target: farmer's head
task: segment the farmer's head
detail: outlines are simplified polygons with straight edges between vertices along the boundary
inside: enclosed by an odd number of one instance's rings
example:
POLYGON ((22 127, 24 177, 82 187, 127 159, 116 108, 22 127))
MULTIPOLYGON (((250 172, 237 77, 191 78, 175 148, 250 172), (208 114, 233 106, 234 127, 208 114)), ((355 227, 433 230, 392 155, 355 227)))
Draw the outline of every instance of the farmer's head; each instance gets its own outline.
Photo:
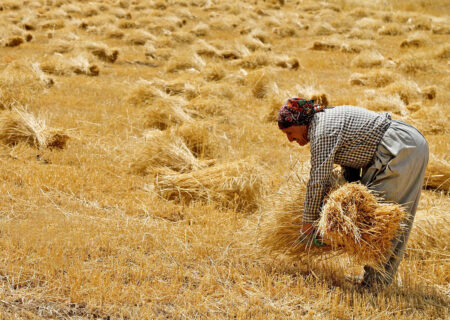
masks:
POLYGON ((290 142, 295 141, 301 146, 307 145, 308 141, 307 137, 308 133, 308 127, 315 113, 324 110, 323 106, 314 103, 314 100, 307 100, 299 98, 290 98, 287 102, 279 111, 277 120, 279 128, 285 133, 290 142))

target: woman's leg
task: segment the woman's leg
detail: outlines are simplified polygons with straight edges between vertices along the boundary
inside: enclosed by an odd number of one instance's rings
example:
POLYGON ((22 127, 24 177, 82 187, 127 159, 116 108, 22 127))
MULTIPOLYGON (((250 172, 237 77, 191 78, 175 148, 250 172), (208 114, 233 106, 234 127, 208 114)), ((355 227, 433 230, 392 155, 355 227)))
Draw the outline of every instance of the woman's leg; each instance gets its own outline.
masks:
POLYGON ((377 272, 366 265, 363 284, 369 286, 377 283, 386 285, 391 283, 403 256, 416 212, 424 179, 425 171, 428 160, 428 146, 423 136, 413 127, 400 121, 394 121, 384 136, 378 148, 373 165, 363 171, 361 182, 387 201, 403 205, 407 213, 407 217, 404 222, 404 227, 393 241, 392 253, 384 265, 381 272, 377 272))

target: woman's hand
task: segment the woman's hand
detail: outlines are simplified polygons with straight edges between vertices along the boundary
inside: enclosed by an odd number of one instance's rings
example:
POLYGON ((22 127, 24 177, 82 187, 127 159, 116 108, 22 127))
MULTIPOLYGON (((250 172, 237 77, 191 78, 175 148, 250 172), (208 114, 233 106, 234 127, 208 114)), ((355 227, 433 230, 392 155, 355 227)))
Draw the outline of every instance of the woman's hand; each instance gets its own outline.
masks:
POLYGON ((315 231, 313 225, 314 224, 303 223, 302 226, 302 234, 310 234, 314 232, 315 231))
POLYGON ((305 244, 308 246, 313 246, 311 245, 318 246, 324 246, 327 245, 323 243, 323 239, 318 239, 317 237, 317 233, 313 226, 313 224, 302 224, 302 228, 300 236, 300 242, 305 244))

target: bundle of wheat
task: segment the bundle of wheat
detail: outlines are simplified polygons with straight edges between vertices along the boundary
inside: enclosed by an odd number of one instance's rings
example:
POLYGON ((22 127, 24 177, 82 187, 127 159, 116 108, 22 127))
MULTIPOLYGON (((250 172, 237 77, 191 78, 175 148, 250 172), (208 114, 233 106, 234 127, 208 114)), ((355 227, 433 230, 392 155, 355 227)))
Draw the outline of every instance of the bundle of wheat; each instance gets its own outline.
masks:
POLYGON ((8 145, 15 145, 21 142, 24 142, 39 148, 64 148, 69 136, 63 132, 65 131, 48 128, 44 121, 38 119, 24 109, 22 108, 13 108, 13 109, 3 111, 0 115, 0 141, 8 145))
POLYGON ((436 106, 424 107, 422 106, 419 110, 411 114, 406 120, 409 124, 410 123, 415 126, 421 133, 426 135, 433 134, 448 134, 449 130, 448 125, 450 119, 450 115, 446 111, 441 105, 434 105, 436 106))
POLYGON ((375 91, 370 90, 366 90, 365 95, 366 101, 360 101, 360 104, 364 107, 371 110, 379 112, 385 111, 390 112, 397 114, 405 114, 407 109, 405 103, 398 94, 388 95, 380 95, 375 91))
MULTIPOLYGON (((325 254, 330 252, 331 247, 318 247, 304 244, 300 242, 300 235, 306 190, 309 168, 300 166, 296 163, 291 169, 292 174, 286 179, 278 191, 274 194, 266 198, 262 206, 262 217, 258 232, 259 243, 263 251, 272 254, 282 254, 295 259, 321 257, 325 254)), ((336 187, 344 182, 340 170, 333 170, 332 185, 336 187)), ((334 254, 338 253, 337 249, 334 254)))
POLYGON ((300 234, 302 223, 303 206, 306 193, 306 181, 307 175, 294 177, 274 195, 267 199, 267 205, 264 211, 260 226, 258 232, 259 243, 262 250, 275 255, 282 254, 297 260, 307 257, 310 258, 324 254, 330 248, 322 247, 308 246, 300 242, 300 234))
POLYGON ((410 74, 414 74, 422 72, 432 71, 435 67, 433 62, 431 59, 427 59, 423 54, 419 54, 415 53, 416 54, 408 54, 398 59, 397 63, 399 68, 402 72, 410 74))
POLYGON ((189 31, 195 35, 195 36, 199 37, 206 36, 210 31, 210 26, 202 22, 201 22, 191 29, 193 30, 189 31))
POLYGON ((376 39, 376 35, 373 31, 369 30, 364 30, 357 27, 352 28, 354 29, 349 30, 351 31, 347 34, 347 38, 351 39, 366 40, 372 40, 376 39))
POLYGON ((282 105, 286 102, 286 98, 291 96, 284 92, 281 93, 276 95, 271 95, 268 99, 268 100, 265 104, 266 106, 265 111, 263 114, 263 119, 261 120, 268 122, 273 122, 277 120, 277 116, 280 109, 282 105))
POLYGON ((415 47, 416 48, 426 46, 429 42, 430 44, 430 39, 428 34, 424 32, 420 32, 422 33, 416 33, 412 35, 411 34, 408 38, 401 42, 400 47, 403 48, 415 47))
POLYGON ((444 207, 439 210, 439 206, 430 210, 418 210, 416 216, 408 243, 408 249, 415 255, 423 255, 430 251, 431 248, 444 250, 437 253, 443 254, 448 248, 448 244, 450 240, 450 217, 444 207))
POLYGON ((350 80, 350 84, 355 85, 367 86, 372 87, 384 87, 396 80, 399 77, 395 74, 386 70, 375 70, 365 74, 355 73, 351 75, 350 80))
POLYGON ((18 36, 14 36, 7 39, 5 43, 5 47, 15 47, 20 45, 25 42, 23 38, 18 36))
POLYGON ((222 116, 226 110, 231 110, 231 105, 230 101, 223 99, 211 98, 203 96, 199 96, 194 99, 190 101, 186 106, 186 108, 195 113, 200 117, 203 118, 214 116, 222 116))
POLYGON ((140 147, 135 149, 141 150, 139 154, 130 161, 130 168, 133 173, 144 175, 153 173, 160 168, 164 168, 179 172, 186 172, 195 169, 201 168, 203 165, 193 154, 183 141, 183 139, 170 133, 158 130, 153 130, 146 134, 143 140, 139 142, 140 147))
POLYGON ((448 158, 442 155, 430 153, 430 157, 425 174, 425 186, 431 188, 446 191, 446 192, 450 191, 450 162, 448 158))
POLYGON ((169 200, 178 200, 185 203, 200 201, 204 201, 218 204, 221 207, 241 211, 250 211, 256 209, 263 190, 264 180, 259 167, 252 161, 241 160, 217 165, 211 167, 180 174, 170 170, 161 170, 155 181, 155 188, 159 191, 160 195, 169 200))
POLYGON ((391 204, 383 203, 364 186, 356 183, 348 183, 330 193, 322 210, 318 226, 320 233, 326 238, 327 244, 334 248, 338 248, 351 256, 359 263, 371 265, 376 268, 380 263, 384 261, 391 250, 391 242, 394 238, 399 230, 406 214, 403 208, 396 204, 391 204))
POLYGON ((111 51, 106 48, 98 47, 100 48, 95 48, 91 50, 91 53, 95 56, 101 60, 106 62, 113 63, 117 60, 119 53, 119 51, 117 50, 113 50, 111 51))
POLYGON ((53 55, 48 57, 41 63, 41 67, 42 71, 49 74, 60 75, 68 75, 72 73, 78 74, 82 74, 90 76, 98 76, 100 71, 97 65, 91 64, 88 58, 82 55, 75 56, 67 60, 63 55, 53 55))
POLYGON ((251 88, 252 93, 255 98, 262 99, 269 95, 274 88, 274 85, 276 88, 276 83, 273 81, 274 77, 274 72, 270 70, 262 69, 264 70, 259 70, 252 72, 248 74, 245 80, 246 85, 251 88))
POLYGON ((47 88, 51 87, 54 83, 52 79, 43 74, 38 65, 38 64, 21 61, 15 61, 9 63, 5 69, 0 72, 0 105, 2 109, 9 108, 19 105, 27 105, 33 102, 36 96, 41 93, 47 88))
POLYGON ((324 41, 314 41, 313 45, 310 48, 310 50, 339 50, 340 46, 340 44, 336 42, 324 41))
POLYGON ((142 80, 137 81, 136 85, 131 91, 127 98, 127 101, 132 104, 138 106, 149 104, 153 102, 154 100, 163 99, 167 97, 165 93, 155 86, 153 82, 142 80))
POLYGON ((256 51, 250 55, 247 56, 240 61, 239 61, 238 65, 244 68, 253 69, 254 69, 269 65, 272 61, 272 57, 265 52, 260 51, 256 51))
POLYGON ((335 33, 335 29, 329 24, 325 22, 320 22, 322 23, 315 24, 311 29, 314 35, 321 36, 326 36, 335 33))
POLYGON ((219 52, 216 47, 215 47, 202 39, 199 39, 195 44, 195 52, 200 55, 203 56, 213 57, 217 57, 221 56, 219 52))
POLYGON ((375 50, 365 50, 367 51, 362 51, 359 55, 354 58, 351 63, 352 67, 369 68, 375 67, 377 66, 381 66, 385 59, 384 58, 381 53, 375 50))
POLYGON ((210 81, 218 81, 224 78, 226 74, 225 70, 222 66, 221 64, 213 64, 215 65, 210 65, 204 72, 204 76, 205 80, 210 81))
POLYGON ((90 76, 98 76, 100 71, 97 65, 93 64, 90 63, 89 59, 82 55, 80 55, 75 57, 70 60, 70 69, 76 74, 82 74, 90 76))
POLYGON ((284 55, 278 55, 280 56, 276 56, 274 60, 274 65, 286 69, 291 69, 296 70, 300 68, 301 68, 300 64, 297 58, 292 58, 288 56, 284 55))
POLYGON ((175 72, 190 69, 198 71, 201 71, 206 64, 202 58, 195 52, 183 51, 178 54, 169 61, 166 66, 166 72, 175 72))
MULTIPOLYGON (((421 94, 424 94, 415 81, 407 80, 403 79, 392 83, 385 87, 382 91, 388 94, 398 95, 403 102, 408 105, 412 102, 417 100, 421 94)), ((428 93, 433 94, 430 90, 428 93)))
POLYGON ((379 35, 396 36, 401 35, 404 33, 403 28, 400 24, 396 23, 389 23, 391 24, 383 25, 379 30, 378 28, 378 33, 379 35))
POLYGON ((220 154, 227 145, 227 143, 225 134, 220 137, 216 134, 216 127, 214 122, 210 120, 206 121, 199 120, 201 121, 192 121, 186 122, 179 126, 175 126, 169 130, 170 133, 181 137, 188 147, 197 158, 213 158, 214 155, 220 154))
POLYGON ((144 125, 147 127, 159 128, 158 129, 164 130, 175 124, 180 124, 191 120, 191 116, 181 107, 185 104, 184 99, 180 98, 176 98, 172 97, 164 100, 158 100, 144 110, 144 125))
POLYGON ((365 17, 357 21, 355 25, 363 30, 370 30, 377 31, 382 25, 382 21, 379 20, 374 18, 369 17, 365 17))
POLYGON ((447 45, 440 47, 435 55, 436 58, 439 59, 449 59, 450 57, 450 45, 447 45))

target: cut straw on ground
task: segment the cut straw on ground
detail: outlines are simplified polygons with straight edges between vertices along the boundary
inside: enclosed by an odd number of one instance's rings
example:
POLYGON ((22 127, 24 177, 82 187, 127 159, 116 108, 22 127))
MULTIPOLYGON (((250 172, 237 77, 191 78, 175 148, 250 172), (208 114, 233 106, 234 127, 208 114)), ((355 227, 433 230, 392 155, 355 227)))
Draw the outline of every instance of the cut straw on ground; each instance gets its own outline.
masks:
POLYGON ((251 161, 240 161, 218 164, 211 167, 181 174, 170 170, 161 170, 156 178, 155 185, 156 190, 166 199, 180 201, 184 203, 197 202, 206 202, 211 203, 215 202, 220 208, 230 208, 240 211, 250 211, 256 209, 259 200, 263 191, 264 181, 261 172, 256 164, 251 161))

